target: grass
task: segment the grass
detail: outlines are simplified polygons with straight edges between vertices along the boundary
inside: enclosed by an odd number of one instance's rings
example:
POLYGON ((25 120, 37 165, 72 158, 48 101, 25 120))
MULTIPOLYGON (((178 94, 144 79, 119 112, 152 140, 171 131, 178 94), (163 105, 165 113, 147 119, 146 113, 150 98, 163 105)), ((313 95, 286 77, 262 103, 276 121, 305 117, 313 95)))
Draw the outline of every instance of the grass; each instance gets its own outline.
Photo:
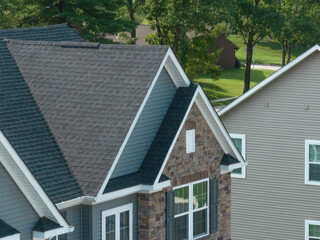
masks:
MULTIPOLYGON (((254 63, 256 64, 273 65, 281 65, 282 53, 280 44, 276 43, 276 42, 269 38, 268 40, 268 38, 261 41, 255 46, 254 57, 254 63)), ((245 62, 246 57, 245 46, 242 39, 239 35, 231 35, 227 38, 230 40, 234 43, 239 47, 239 49, 236 53, 236 57, 242 62, 245 62)), ((305 49, 301 47, 296 47, 293 49, 291 61, 292 60, 298 56, 306 50, 307 49, 305 49)))
MULTIPOLYGON (((215 81, 210 79, 209 75, 204 75, 200 78, 194 81, 200 83, 210 100, 222 99, 223 98, 236 97, 240 96, 243 92, 244 80, 244 68, 236 69, 224 70, 221 75, 219 80, 215 81)), ((250 87, 252 87, 263 80, 267 77, 271 75, 274 71, 271 70, 253 69, 251 71, 251 83, 250 87)), ((222 105, 226 105, 234 100, 228 100, 230 101, 214 103, 215 106, 222 105)))

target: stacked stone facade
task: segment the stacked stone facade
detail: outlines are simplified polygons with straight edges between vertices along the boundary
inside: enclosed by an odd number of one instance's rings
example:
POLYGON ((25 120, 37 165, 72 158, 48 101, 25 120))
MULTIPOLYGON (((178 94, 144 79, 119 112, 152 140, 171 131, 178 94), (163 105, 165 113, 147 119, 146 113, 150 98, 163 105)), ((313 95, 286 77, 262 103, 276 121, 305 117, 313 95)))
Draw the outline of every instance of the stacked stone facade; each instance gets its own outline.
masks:
POLYGON ((220 175, 220 162, 224 153, 220 145, 216 139, 206 121, 197 106, 194 104, 175 144, 164 170, 163 174, 171 179, 172 187, 156 193, 150 194, 138 194, 138 224, 139 240, 166 240, 166 191, 173 187, 203 179, 208 178, 215 178, 219 180, 218 225, 218 232, 200 239, 226 240, 231 240, 231 178, 230 173, 220 175), (194 153, 186 154, 186 144, 185 137, 186 130, 195 129, 196 137, 196 149, 194 153))

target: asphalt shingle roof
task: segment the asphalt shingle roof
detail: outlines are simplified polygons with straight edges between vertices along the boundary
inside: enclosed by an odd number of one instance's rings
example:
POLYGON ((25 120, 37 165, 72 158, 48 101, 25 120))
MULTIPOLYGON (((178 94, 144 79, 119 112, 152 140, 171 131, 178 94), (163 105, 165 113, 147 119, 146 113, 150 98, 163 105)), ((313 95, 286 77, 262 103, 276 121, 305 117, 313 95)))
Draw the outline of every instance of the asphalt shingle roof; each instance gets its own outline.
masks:
POLYGON ((14 228, 9 225, 0 219, 0 238, 2 238, 10 236, 21 232, 18 231, 14 228))
POLYGON ((74 32, 66 24, 52 26, 32 28, 4 30, 0 32, 0 128, 40 184, 54 203, 69 200, 81 196, 82 192, 71 172, 42 115, 32 95, 3 39, 4 38, 32 40, 69 41, 84 41, 74 32))
POLYGON ((166 114, 162 123, 150 148, 139 170, 141 174, 141 180, 143 184, 153 184, 159 172, 175 136, 176 135, 185 115, 194 95, 198 85, 192 84, 188 87, 182 87, 178 89, 174 98, 166 114))
POLYGON ((45 217, 41 217, 36 224, 33 229, 33 231, 44 232, 59 228, 61 228, 61 226, 57 223, 45 217))
POLYGON ((241 162, 232 156, 233 155, 228 154, 224 154, 224 155, 220 163, 222 165, 228 166, 234 164, 240 163, 241 162))
POLYGON ((74 43, 32 42, 8 40, 7 45, 16 62, 61 150, 85 195, 96 196, 120 148, 141 104, 164 57, 168 50, 167 46, 101 45, 93 43, 74 43))

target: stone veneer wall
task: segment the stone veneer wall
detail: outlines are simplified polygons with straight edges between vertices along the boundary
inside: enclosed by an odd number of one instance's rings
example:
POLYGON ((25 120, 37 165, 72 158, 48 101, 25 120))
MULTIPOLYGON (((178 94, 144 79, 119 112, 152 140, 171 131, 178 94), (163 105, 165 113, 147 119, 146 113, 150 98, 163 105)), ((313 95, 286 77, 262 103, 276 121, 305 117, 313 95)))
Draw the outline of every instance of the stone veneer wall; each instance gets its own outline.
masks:
MULTIPOLYGON (((184 125, 171 154, 163 173, 170 178, 173 187, 199 180, 206 178, 215 178, 219 179, 218 225, 218 232, 200 239, 226 240, 231 239, 231 178, 230 173, 220 175, 220 161, 224 153, 218 142, 212 133, 210 128, 195 103, 194 104, 184 125), (196 149, 195 153, 186 154, 185 131, 191 129, 195 129, 196 137, 196 149)), ((138 240, 162 240, 166 239, 166 190, 171 190, 172 187, 159 192, 151 194, 138 194, 138 240)))

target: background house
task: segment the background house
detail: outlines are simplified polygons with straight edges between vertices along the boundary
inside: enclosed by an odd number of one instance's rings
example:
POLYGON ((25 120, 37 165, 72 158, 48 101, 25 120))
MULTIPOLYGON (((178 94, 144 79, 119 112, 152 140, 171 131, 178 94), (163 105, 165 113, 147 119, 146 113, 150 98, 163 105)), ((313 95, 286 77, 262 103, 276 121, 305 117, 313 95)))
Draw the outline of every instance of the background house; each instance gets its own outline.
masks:
MULTIPOLYGON (((223 69, 230 69, 235 68, 235 52, 240 48, 222 34, 220 36, 219 34, 217 41, 218 47, 219 49, 223 48, 223 50, 220 55, 219 60, 217 64, 218 65, 223 69)), ((149 25, 138 25, 136 29, 136 35, 137 39, 136 44, 139 45, 148 45, 148 44, 145 40, 146 36, 156 32, 156 31, 151 29, 149 25)), ((108 35, 107 38, 114 40, 112 41, 120 42, 124 43, 124 40, 115 35, 108 35)), ((128 35, 129 37, 129 32, 128 35)))

